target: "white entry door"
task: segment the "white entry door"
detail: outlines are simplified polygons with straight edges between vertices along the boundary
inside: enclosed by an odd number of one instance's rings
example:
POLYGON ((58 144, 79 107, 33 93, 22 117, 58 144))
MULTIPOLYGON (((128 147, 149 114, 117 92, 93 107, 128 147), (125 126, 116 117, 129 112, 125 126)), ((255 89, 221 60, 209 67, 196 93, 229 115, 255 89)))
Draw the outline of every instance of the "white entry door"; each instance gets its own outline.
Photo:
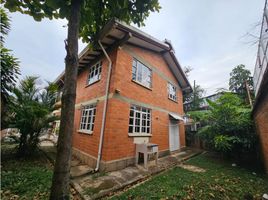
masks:
POLYGON ((180 145, 178 144, 180 144, 179 137, 179 132, 178 121, 172 120, 170 120, 169 127, 169 143, 170 151, 174 151, 179 149, 180 145))

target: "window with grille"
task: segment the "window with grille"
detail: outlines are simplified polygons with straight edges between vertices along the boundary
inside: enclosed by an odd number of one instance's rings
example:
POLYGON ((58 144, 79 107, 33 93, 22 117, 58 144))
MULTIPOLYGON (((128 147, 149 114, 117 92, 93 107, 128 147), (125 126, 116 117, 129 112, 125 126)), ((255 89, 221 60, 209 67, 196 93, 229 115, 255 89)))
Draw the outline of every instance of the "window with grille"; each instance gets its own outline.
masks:
POLYGON ((168 97, 173 100, 176 101, 177 101, 177 96, 176 87, 170 83, 168 83, 168 97))
POLYGON ((151 130, 151 111, 150 109, 138 106, 132 105, 130 109, 129 126, 129 133, 138 134, 150 134, 151 130))
POLYGON ((150 88, 152 87, 152 70, 137 60, 135 59, 133 59, 132 70, 132 80, 134 80, 147 87, 150 88))
POLYGON ((80 130, 89 131, 93 131, 94 127, 95 116, 96 112, 96 106, 94 105, 87 105, 89 106, 84 106, 81 111, 81 117, 80 126, 80 130))
POLYGON ((101 76, 101 74, 102 62, 99 62, 93 66, 90 67, 88 79, 88 85, 89 85, 99 80, 100 80, 101 76))

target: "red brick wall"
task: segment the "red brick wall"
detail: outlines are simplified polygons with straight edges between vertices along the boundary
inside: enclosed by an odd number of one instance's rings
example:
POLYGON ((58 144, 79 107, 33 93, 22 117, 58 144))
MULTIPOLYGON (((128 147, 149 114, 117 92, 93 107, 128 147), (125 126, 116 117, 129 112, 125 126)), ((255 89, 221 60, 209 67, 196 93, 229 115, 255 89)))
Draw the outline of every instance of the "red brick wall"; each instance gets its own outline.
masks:
POLYGON ((266 170, 267 174, 268 172, 268 95, 265 96, 267 97, 263 99, 262 102, 259 107, 256 111, 254 116, 257 132, 259 135, 261 147, 263 158, 264 163, 266 170))
MULTIPOLYGON (((110 92, 114 92, 116 89, 120 90, 120 96, 126 97, 133 100, 162 108, 169 111, 183 114, 182 97, 182 91, 178 90, 177 97, 178 95, 178 103, 168 99, 167 85, 167 81, 154 72, 152 76, 152 90, 143 87, 132 81, 132 63, 133 57, 127 52, 130 50, 151 65, 155 67, 176 84, 177 82, 160 53, 159 54, 138 48, 128 46, 128 51, 123 49, 118 49, 116 63, 113 68, 114 72, 112 79, 113 84, 110 92)), ((135 149, 134 138, 128 136, 129 115, 130 109, 130 104, 118 99, 110 99, 109 102, 107 117, 105 132, 105 136, 103 154, 103 159, 107 161, 128 157, 133 157, 135 149)), ((152 109, 152 122, 150 142, 159 144, 160 151, 169 149, 169 117, 167 112, 152 109)), ((184 124, 180 123, 179 127, 180 137, 180 145, 181 147, 185 146, 185 139, 184 124)))
MULTIPOLYGON (((147 89, 139 85, 132 81, 132 63, 133 57, 129 53, 124 50, 118 50, 116 67, 115 70, 116 71, 114 79, 116 88, 120 90, 120 94, 139 101, 161 107, 171 111, 183 114, 183 105, 182 92, 180 89, 177 94, 178 98, 178 103, 173 102, 173 101, 168 99, 167 85, 167 81, 165 80, 155 73, 153 73, 152 78, 152 90, 147 89)), ((175 83, 177 82, 175 78, 169 69, 161 54, 154 53, 150 51, 134 47, 131 47, 131 50, 140 57, 144 59, 148 63, 155 67, 164 74, 175 83)))
MULTIPOLYGON (((183 114, 182 97, 182 90, 177 91, 178 103, 168 99, 167 85, 167 81, 154 72, 152 78, 152 90, 147 89, 132 81, 132 61, 133 57, 125 50, 120 48, 111 54, 113 65, 110 89, 110 93, 114 93, 116 89, 120 90, 120 96, 125 97, 173 112, 183 114)), ((129 115, 130 109, 130 104, 119 99, 115 98, 111 98, 108 102, 106 121, 105 128, 102 159, 106 161, 114 160, 134 156, 135 147, 133 137, 128 136, 129 115)), ((78 132, 81 114, 81 109, 76 109, 75 116, 75 128, 73 138, 73 146, 82 151, 95 157, 97 157, 101 126, 102 113, 103 109, 104 101, 97 102, 96 116, 93 134, 89 135, 78 132)), ((103 60, 101 80, 86 88, 89 67, 79 74, 77 86, 77 95, 76 104, 84 102, 97 97, 104 96, 108 65, 107 61, 103 60)), ((160 151, 169 149, 169 113, 153 109, 151 118, 152 122, 150 142, 159 144, 160 151)), ((156 68, 173 82, 178 83, 169 69, 166 63, 160 54, 134 47, 127 47, 148 63, 156 68)), ((180 147, 185 146, 185 136, 183 123, 180 123, 179 129, 180 135, 180 147)))
MULTIPOLYGON (((110 99, 108 108, 106 125, 105 130, 105 134, 103 154, 103 160, 107 161, 114 160, 126 157, 133 157, 135 152, 134 138, 129 136, 128 135, 129 116, 130 108, 130 104, 117 99, 110 99)), ((169 117, 167 113, 161 112, 156 110, 152 110, 151 122, 152 124, 151 128, 152 137, 148 140, 153 143, 158 143, 160 151, 169 149, 169 117)), ((185 141, 184 126, 182 122, 179 126, 180 138, 180 143, 181 147, 185 146, 185 141)))
MULTIPOLYGON (((104 101, 99 101, 96 106, 96 113, 93 134, 91 135, 87 134, 78 132, 80 123, 81 113, 81 109, 76 107, 75 114, 74 128, 73 139, 73 147, 74 147, 82 151, 95 157, 97 157, 99 141, 100 137, 101 126, 102 116, 104 101)), ((98 81, 87 87, 87 82, 89 71, 89 66, 85 67, 79 74, 77 80, 77 90, 76 105, 90 100, 95 98, 105 96, 105 92, 108 70, 108 61, 102 57, 102 66, 101 79, 98 81)), ((109 54, 114 64, 116 61, 116 50, 109 54)))

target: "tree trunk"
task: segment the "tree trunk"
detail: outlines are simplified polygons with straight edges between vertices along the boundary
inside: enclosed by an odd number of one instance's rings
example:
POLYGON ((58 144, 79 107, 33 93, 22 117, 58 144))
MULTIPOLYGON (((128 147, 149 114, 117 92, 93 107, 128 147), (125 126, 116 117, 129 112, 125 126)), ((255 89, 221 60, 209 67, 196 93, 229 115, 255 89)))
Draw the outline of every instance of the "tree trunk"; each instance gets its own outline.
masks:
POLYGON ((78 39, 80 19, 80 14, 81 4, 82 0, 71 0, 71 11, 68 26, 68 30, 67 41, 65 44, 67 54, 65 60, 65 72, 63 93, 62 97, 61 120, 58 142, 57 147, 57 153, 52 182, 51 192, 50 196, 50 200, 62 200, 69 199, 69 192, 70 170, 70 165, 72 149, 72 136, 74 125, 74 113, 75 109, 76 89, 76 85, 78 65, 78 39))

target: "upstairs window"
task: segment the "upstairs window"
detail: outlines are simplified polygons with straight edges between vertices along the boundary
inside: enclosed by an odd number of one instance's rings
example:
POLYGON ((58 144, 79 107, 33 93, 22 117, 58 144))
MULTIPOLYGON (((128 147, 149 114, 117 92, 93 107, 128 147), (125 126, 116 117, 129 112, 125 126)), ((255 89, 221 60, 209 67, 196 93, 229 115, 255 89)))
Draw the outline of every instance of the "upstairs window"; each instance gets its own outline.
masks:
POLYGON ((89 132, 93 131, 95 118, 96 110, 96 106, 94 105, 87 105, 89 106, 84 106, 82 109, 81 113, 80 130, 82 131, 89 132))
POLYGON ((168 83, 168 98, 174 101, 177 101, 177 94, 176 87, 170 83, 168 83))
POLYGON ((150 109, 138 106, 132 105, 130 109, 129 124, 129 133, 138 134, 150 134, 151 128, 151 111, 150 109))
POLYGON ((132 70, 132 80, 136 81, 141 84, 145 86, 146 87, 151 88, 152 86, 152 70, 137 60, 135 59, 133 59, 132 70))
POLYGON ((90 67, 88 79, 88 85, 89 85, 99 80, 100 80, 101 76, 101 74, 102 62, 98 62, 98 63, 91 67, 90 67))

